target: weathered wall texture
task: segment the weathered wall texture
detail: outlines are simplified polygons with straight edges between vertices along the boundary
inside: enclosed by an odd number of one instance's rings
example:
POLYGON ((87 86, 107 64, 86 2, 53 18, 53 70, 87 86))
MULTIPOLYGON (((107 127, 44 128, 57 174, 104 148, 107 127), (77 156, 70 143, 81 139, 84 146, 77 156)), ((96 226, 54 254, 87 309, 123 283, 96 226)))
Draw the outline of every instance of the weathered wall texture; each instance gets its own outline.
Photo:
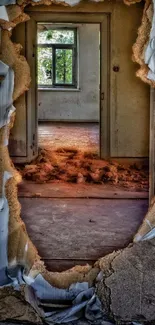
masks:
POLYGON ((100 26, 96 24, 83 24, 78 26, 78 37, 79 67, 78 71, 79 79, 79 90, 65 91, 60 90, 60 91, 55 90, 55 91, 46 90, 38 91, 38 116, 39 120, 74 121, 92 121, 98 122, 99 120, 99 79, 100 72, 99 71, 99 32, 100 26))
MULTIPOLYGON (((7 141, 9 134, 9 127, 13 125, 14 112, 10 122, 9 115, 12 111, 12 101, 20 96, 28 89, 30 80, 29 69, 24 57, 20 56, 19 46, 13 45, 9 39, 9 32, 4 30, 2 33, 2 43, 0 59, 4 68, 4 61, 6 64, 5 68, 9 67, 8 72, 12 78, 7 82, 7 75, 0 71, 2 86, 6 81, 6 90, 10 89, 8 100, 10 95, 13 97, 11 102, 7 103, 8 106, 2 105, 0 110, 1 116, 0 143, 0 186, 2 193, 0 204, 0 229, 1 233, 0 240, 0 257, 1 261, 0 276, 1 285, 0 294, 1 311, 7 308, 5 313, 0 313, 3 320, 9 318, 21 320, 28 320, 32 322, 40 322, 40 316, 44 319, 45 315, 38 306, 37 294, 32 289, 36 282, 36 274, 41 273, 41 285, 44 286, 46 279, 49 290, 51 290, 50 283, 57 287, 68 288, 71 283, 87 281, 90 287, 97 282, 97 293, 102 302, 103 317, 107 315, 119 323, 129 321, 130 325, 133 320, 147 325, 148 321, 155 321, 154 298, 154 239, 145 241, 140 240, 154 238, 154 209, 150 210, 140 231, 141 237, 135 237, 135 241, 140 239, 139 243, 131 243, 128 248, 111 254, 98 261, 94 267, 87 266, 83 267, 78 266, 65 272, 59 273, 47 272, 27 234, 25 227, 20 217, 20 208, 17 196, 17 190, 16 186, 19 181, 19 176, 13 167, 9 157, 7 146, 7 141), (12 95, 12 91, 13 79, 15 82, 14 94, 12 95), (5 286, 9 280, 11 285, 7 289, 5 286), (12 307, 20 303, 19 309, 12 307), (145 229, 145 223, 149 225, 149 228, 145 229), (20 292, 11 288, 20 288, 20 292), (26 300, 30 304, 25 303, 26 300)), ((96 302, 91 300, 89 306, 96 302)), ((141 46, 141 40, 139 43, 138 50, 141 46)), ((44 0, 49 4, 50 0, 44 0)), ((24 1, 18 0, 20 4, 24 1)), ((5 27, 2 21, 1 26, 5 27)))
POLYGON ((137 30, 140 24, 142 12, 142 3, 131 6, 129 8, 122 3, 117 3, 115 6, 114 16, 111 23, 111 89, 110 96, 111 100, 110 115, 110 152, 112 157, 147 157, 149 150, 149 88, 147 84, 142 83, 140 79, 136 78, 137 65, 133 63, 131 59, 132 55, 132 46, 136 39, 137 35, 137 30), (113 66, 119 66, 119 72, 113 72, 113 66))
MULTIPOLYGON (((89 5, 86 3, 82 6, 75 8, 62 7, 61 12, 80 12, 91 13, 95 11, 99 13, 111 12, 111 21, 110 26, 111 32, 109 32, 110 42, 111 47, 109 55, 110 59, 110 71, 109 69, 110 81, 109 87, 110 93, 109 121, 110 127, 110 157, 148 157, 149 147, 149 94, 150 90, 147 84, 142 83, 140 79, 136 77, 137 65, 132 60, 132 47, 136 39, 138 27, 140 26, 144 4, 140 3, 129 7, 120 1, 118 2, 112 1, 89 5), (116 72, 112 69, 116 66, 119 66, 119 72, 116 72)), ((59 120, 63 119, 68 120, 83 120, 89 118, 94 120, 94 96, 96 102, 98 95, 97 91, 98 83, 94 88, 94 78, 97 79, 93 74, 93 68, 90 70, 92 78, 90 90, 85 97, 81 92, 77 93, 73 92, 71 104, 69 101, 70 94, 66 93, 43 91, 39 92, 39 118, 59 120)), ((15 149, 12 144, 18 144, 20 155, 25 156, 24 136, 26 141, 26 136, 25 122, 19 123, 16 120, 14 129, 12 130, 11 143, 10 147, 15 149)), ((23 33, 19 24, 15 37, 12 38, 19 42, 22 35, 22 43, 25 49, 23 33)), ((88 51, 83 56, 82 65, 81 70, 85 72, 85 66, 89 64, 87 59, 88 51)), ((89 84, 86 85, 85 81, 88 80, 89 75, 84 77, 84 85, 80 85, 82 90, 86 89, 89 84)), ((57 12, 60 10, 58 6, 53 6, 53 11, 57 12)), ((21 108, 24 115, 26 114, 24 104, 21 108)), ((37 5, 33 10, 41 10, 37 5)), ((82 37, 84 42, 85 35, 81 33, 82 37)), ((50 6, 46 10, 50 11, 50 6)), ((92 44, 94 48, 94 38, 92 44)), ((137 54, 137 59, 141 56, 137 54)), ((19 156, 16 150, 16 156, 19 156)), ((137 53, 135 47, 135 54, 137 53)))

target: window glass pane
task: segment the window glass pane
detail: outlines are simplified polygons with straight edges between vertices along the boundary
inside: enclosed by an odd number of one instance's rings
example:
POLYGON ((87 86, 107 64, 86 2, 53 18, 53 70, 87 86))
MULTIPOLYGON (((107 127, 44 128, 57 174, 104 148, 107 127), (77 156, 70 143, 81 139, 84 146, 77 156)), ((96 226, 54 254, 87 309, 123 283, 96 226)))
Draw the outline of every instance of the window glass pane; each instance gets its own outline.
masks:
POLYGON ((52 48, 42 48, 38 47, 38 84, 43 85, 52 85, 52 48))
POLYGON ((72 84, 73 82, 72 77, 73 73, 72 64, 73 57, 72 56, 72 49, 56 49, 56 84, 72 84))
POLYGON ((59 29, 51 29, 48 25, 44 25, 38 24, 38 44, 74 44, 74 32, 73 30, 65 29, 67 30, 59 29))

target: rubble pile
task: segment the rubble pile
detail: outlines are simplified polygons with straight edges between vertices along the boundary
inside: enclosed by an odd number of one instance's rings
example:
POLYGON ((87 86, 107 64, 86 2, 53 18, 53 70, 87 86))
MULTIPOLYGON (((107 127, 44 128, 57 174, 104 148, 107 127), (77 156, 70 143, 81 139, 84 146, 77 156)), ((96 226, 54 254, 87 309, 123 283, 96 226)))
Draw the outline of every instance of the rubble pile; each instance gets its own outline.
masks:
POLYGON ((19 171, 24 179, 32 181, 38 183, 57 182, 86 183, 104 184, 106 183, 113 184, 139 191, 147 191, 149 186, 148 181, 149 172, 148 170, 148 166, 138 163, 130 164, 121 164, 117 162, 113 161, 103 160, 99 159, 98 155, 94 153, 88 152, 81 152, 76 149, 72 148, 60 148, 53 151, 50 148, 42 149, 40 147, 38 156, 31 164, 25 165, 20 165, 16 166, 19 171))

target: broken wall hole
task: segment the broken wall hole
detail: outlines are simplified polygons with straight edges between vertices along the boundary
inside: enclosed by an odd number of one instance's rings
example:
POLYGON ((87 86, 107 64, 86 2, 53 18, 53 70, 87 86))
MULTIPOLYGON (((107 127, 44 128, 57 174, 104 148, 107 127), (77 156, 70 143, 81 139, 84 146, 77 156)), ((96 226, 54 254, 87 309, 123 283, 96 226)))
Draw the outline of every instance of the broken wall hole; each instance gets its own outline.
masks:
MULTIPOLYGON (((76 23, 54 23, 50 22, 44 23, 37 23, 36 33, 37 37, 36 52, 33 46, 33 56, 37 64, 38 78, 35 82, 38 94, 38 101, 36 101, 36 109, 38 109, 38 133, 38 137, 39 155, 29 164, 17 167, 24 179, 23 183, 19 188, 20 201, 22 205, 22 216, 32 240, 49 269, 63 270, 79 261, 93 264, 96 259, 113 250, 125 247, 131 240, 133 235, 138 228, 146 211, 148 194, 148 179, 149 173, 146 159, 137 163, 133 161, 120 164, 114 161, 107 161, 100 158, 103 152, 99 150, 99 139, 101 141, 102 120, 99 121, 99 77, 100 57, 98 49, 101 45, 100 24, 80 23, 76 17, 76 23), (124 224, 128 214, 135 209, 137 217, 133 213, 134 225, 131 231, 127 223, 122 230, 121 223, 124 224), (141 202, 127 201, 122 204, 122 198, 131 199, 139 198, 141 202), (117 240, 112 240, 110 234, 120 232, 121 236, 117 236, 117 240), (123 215, 123 210, 126 206, 127 202, 130 207, 128 213, 123 215), (69 118, 65 111, 70 110, 69 104, 73 105, 69 118), (92 122, 91 109, 94 113, 94 117, 98 122, 92 122), (32 222, 32 214, 39 216, 34 220, 35 226, 32 222), (102 201, 107 198, 114 200, 113 204, 109 201, 102 201), (109 206, 115 210, 109 215, 109 206), (98 240, 94 240, 94 233, 98 234, 98 240), (54 253, 47 254, 52 251, 54 241, 55 245, 54 253), (62 51, 72 51, 72 55, 60 51, 62 51), (75 117, 83 121, 75 122, 75 117), (103 233, 107 233, 110 240, 106 237, 103 233), (93 74, 93 82, 89 81, 93 74), (91 233, 91 241, 87 236, 91 233), (121 202, 115 199, 121 197, 121 202), (116 214, 121 214, 120 220, 116 214), (55 111, 59 114, 55 118, 55 111), (42 227, 46 223, 46 230, 42 227), (47 238, 46 245, 43 239, 47 238), (64 244, 65 251, 61 250, 64 244), (78 65, 78 69, 72 68, 78 65), (56 123, 54 118, 59 119, 56 123), (92 101, 95 95, 96 100, 92 101), (82 76, 85 80, 81 80, 82 76)), ((28 39, 28 47, 31 43, 28 39)))
MULTIPOLYGON (((103 159, 108 144, 110 135, 107 130, 107 138, 104 144, 104 130, 111 121, 105 120, 101 114, 105 90, 105 84, 109 83, 104 69, 109 66, 108 59, 103 60, 104 55, 109 54, 108 38, 110 38, 108 27, 109 17, 104 14, 95 20, 87 14, 69 17, 59 13, 59 18, 55 15, 46 17, 47 23, 41 12, 30 10, 31 19, 27 24, 26 31, 31 31, 32 39, 27 37, 26 53, 31 68, 32 88, 37 90, 38 101, 31 94, 31 102, 36 105, 37 114, 33 118, 33 123, 38 132, 32 135, 32 149, 35 157, 30 164, 16 165, 24 180, 19 189, 19 195, 23 207, 22 214, 32 240, 36 244, 40 254, 50 269, 50 264, 58 270, 65 269, 67 264, 74 265, 76 261, 85 259, 91 263, 96 260, 95 256, 101 257, 104 253, 111 252, 116 249, 125 247, 131 240, 141 222, 147 206, 148 192, 148 160, 141 157, 144 153, 140 152, 140 159, 136 159, 136 154, 133 153, 133 159, 123 159, 120 163, 109 157, 109 160, 103 159), (121 232, 121 220, 115 219, 112 215, 123 214, 123 210, 118 210, 123 198, 128 199, 140 198, 141 202, 135 201, 135 206, 131 200, 130 211, 135 208, 137 214, 132 231, 127 231, 125 226, 121 232), (102 237, 106 227, 109 235, 110 231, 122 233, 121 237, 118 236, 117 242, 109 241, 92 243, 87 239, 89 245, 94 247, 92 253, 88 256, 82 253, 83 245, 79 245, 83 237, 88 238, 88 233, 98 233, 98 237, 102 237), (34 215, 38 215, 38 208, 40 204, 41 215, 46 214, 44 221, 35 221, 36 225, 31 225, 31 207, 34 215), (58 233, 64 233, 66 251, 71 247, 78 245, 78 255, 75 251, 70 254, 60 251, 64 239, 58 233), (106 198, 115 200, 113 208, 119 211, 113 213, 107 219, 110 201, 101 202, 106 198), (48 233, 49 238, 45 246, 44 239, 46 230, 42 231, 40 222, 44 223, 46 218, 47 229, 54 229, 48 233), (53 238, 55 238, 56 249, 54 254, 48 255, 47 250, 51 251, 53 238), (27 200, 25 196, 30 198, 29 207, 24 213, 27 200), (73 228, 79 229, 79 238, 78 240, 73 228), (67 223, 61 232, 61 222, 65 223, 65 219, 67 223), (43 207, 44 203, 50 207, 44 212, 43 207), (61 208, 57 210, 57 199, 59 199, 61 208), (76 217, 76 209, 80 209, 80 215, 76 217), (37 63, 37 81, 34 67, 37 63), (39 156, 35 150, 39 144, 39 156), (51 211, 50 205, 55 207, 55 211, 51 211), (40 239, 38 239, 35 228, 40 235, 40 239), (119 230, 114 229, 117 222, 119 230), (67 262, 62 260, 66 254, 67 262), (116 199, 122 198, 118 203, 116 199), (73 53, 67 53, 68 49, 73 53), (85 208, 89 209, 89 215, 85 208), (59 264, 53 261, 59 260, 59 264), (102 98, 100 103, 98 97, 102 98)), ((13 35, 15 40, 19 33, 17 28, 17 35, 13 35)), ((130 155, 130 150, 123 155, 130 155)), ((111 97, 107 88, 107 96, 111 97)), ((121 4, 119 10, 123 10, 121 4)))
MULTIPOLYGON (((110 296, 109 291, 112 285, 112 280, 113 276, 111 273, 111 269, 115 269, 116 264, 122 265, 123 269, 116 269, 118 283, 122 283, 121 280, 120 273, 124 271, 125 263, 132 260, 132 253, 136 255, 139 252, 143 250, 143 256, 145 256, 143 260, 149 256, 147 253, 151 246, 151 242, 141 242, 137 244, 132 244, 130 247, 107 256, 99 261, 92 267, 88 265, 84 266, 77 266, 72 269, 62 273, 52 272, 48 272, 45 268, 35 248, 27 235, 25 227, 20 218, 20 209, 17 197, 17 183, 20 178, 18 173, 13 168, 9 159, 7 148, 2 146, 1 150, 3 151, 4 161, 2 161, 3 171, 9 171, 15 176, 9 180, 3 188, 3 196, 7 204, 8 201, 7 210, 7 215, 9 219, 8 256, 8 262, 6 253, 6 262, 5 266, 7 270, 7 273, 3 272, 3 285, 5 281, 8 285, 8 277, 15 287, 17 284, 26 284, 26 288, 38 291, 38 286, 43 285, 48 287, 47 291, 51 289, 50 283, 55 287, 59 287, 68 288, 74 282, 88 282, 90 287, 94 286, 94 282, 99 280, 98 295, 103 303, 105 308, 104 317, 111 316, 116 320, 120 319, 127 322, 133 319, 137 320, 137 312, 136 305, 134 305, 132 299, 130 301, 133 307, 132 311, 127 309, 127 314, 123 313, 125 303, 127 299, 123 300, 123 310, 120 299, 117 307, 114 302, 114 304, 110 311, 109 300, 115 301, 115 293, 110 296), (100 270, 104 270, 105 276, 100 272, 100 270), (99 275, 98 280, 96 277, 98 273, 99 275), (44 283, 46 279, 48 283, 44 283), (13 266, 13 271, 11 267, 11 266, 13 266)), ((48 316, 44 307, 42 312, 42 308, 36 304, 37 299, 47 299, 46 295, 42 297, 36 294, 37 298, 36 300, 32 298, 29 291, 26 295, 28 302, 32 304, 35 311, 35 315, 33 314, 35 321, 38 322, 37 314, 38 316, 50 323, 53 319, 52 314, 50 314, 51 320, 48 316)), ((138 234, 135 240, 143 239, 148 234, 149 238, 152 238, 153 234, 152 215, 154 205, 148 213, 138 234), (152 227, 150 232, 150 227, 152 227)), ((17 75, 15 72, 15 90, 14 97, 17 101, 17 106, 23 102, 23 97, 18 100, 18 98, 28 87, 29 73, 27 73, 27 79, 24 84, 20 83, 23 88, 18 88, 19 86, 17 75)), ((9 61, 7 62, 7 57, 4 53, 10 54, 6 50, 5 43, 9 44, 14 52, 14 48, 9 38, 8 32, 2 33, 2 38, 4 51, 2 54, 1 58, 5 63, 9 65, 9 61)), ((17 55, 19 65, 21 58, 19 54, 19 48, 17 45, 14 54, 14 58, 15 60, 12 66, 16 73, 17 55)), ((153 314, 149 315, 145 309, 138 318, 141 322, 145 318, 150 320, 154 319, 153 314)), ((88 319, 94 319, 91 309, 85 307, 85 317, 88 319)), ((95 305, 96 301, 96 295, 92 302, 99 310, 98 316, 103 318, 100 313, 101 310, 99 301, 97 301, 97 305, 95 305)), ((147 81, 147 68, 145 65, 145 71, 143 76, 140 76, 147 81)), ((6 135, 6 128, 2 128, 2 140, 6 135)), ((94 289, 92 289, 88 298, 89 302, 94 293, 94 289)), ((97 202, 93 201, 95 212, 96 210, 97 202)), ((135 210, 134 204, 130 209, 131 213, 135 210)), ((89 223, 94 225, 94 220, 90 218, 89 223)), ((55 206, 58 207, 58 202, 61 200, 55 201, 55 206)), ((23 58, 22 64, 26 66, 26 62, 23 58)), ((49 199, 46 204, 50 211, 52 207, 48 207, 49 199)), ((32 151, 35 155, 35 145, 32 149, 32 151)), ((62 208, 67 208, 64 201, 62 208)), ((89 205, 89 212, 94 209, 89 205)), ((113 200, 114 210, 116 210, 115 202, 113 200)), ((116 280, 113 293, 117 287, 116 280)), ((143 20, 143 25, 147 24, 146 20, 143 20)), ((32 83, 28 96, 29 96, 32 89, 32 83)), ((144 212, 144 205, 147 210, 145 202, 142 208, 144 212)), ((94 8, 100 8, 97 3, 94 8)), ((28 97, 28 102, 30 103, 31 97, 28 97)), ((148 2, 144 9, 149 7, 148 2)), ((126 203, 129 206, 129 197, 126 203)), ((133 275, 132 279, 136 278, 133 271, 133 275)), ((42 225, 46 223, 41 219, 42 225)), ((5 184, 5 178, 3 178, 3 184, 5 184)), ((96 260, 96 252, 93 259, 96 260)), ((46 255, 46 261, 50 258, 46 255)), ((31 24, 27 29, 30 31, 31 24)), ((5 235, 7 232, 7 225, 5 231, 5 235)), ((62 317, 63 321, 66 314, 65 314, 62 317)), ((75 320, 75 315, 71 314, 75 320)), ((147 264, 151 265, 150 260, 147 264)), ((8 294, 12 295, 11 290, 8 294)), ((137 231, 132 229, 133 233, 137 231)), ((82 289, 88 289, 88 286, 82 289)), ((118 216, 121 215, 119 210, 118 216)), ((89 307, 86 302, 85 306, 89 307)), ((133 298, 133 292, 131 288, 132 295, 133 298)), ((15 316, 16 320, 19 316, 15 316)), ((123 282, 123 287, 125 284, 123 280, 123 282)), ((122 293, 124 290, 121 290, 121 295, 122 293)), ((145 16, 145 10, 144 12, 144 18, 145 16)), ((144 37, 142 41, 144 43, 144 37)), ((130 264, 132 268, 132 263, 130 263, 130 264)), ((4 320, 5 315, 3 315, 4 320)), ((27 316, 29 320, 31 319, 27 316)), ((110 211, 109 209, 108 216, 110 211)), ((138 228, 137 224, 136 228, 138 228)), ((6 242, 6 235, 5 242, 6 242)), ((135 289, 135 282, 134 287, 135 289)))

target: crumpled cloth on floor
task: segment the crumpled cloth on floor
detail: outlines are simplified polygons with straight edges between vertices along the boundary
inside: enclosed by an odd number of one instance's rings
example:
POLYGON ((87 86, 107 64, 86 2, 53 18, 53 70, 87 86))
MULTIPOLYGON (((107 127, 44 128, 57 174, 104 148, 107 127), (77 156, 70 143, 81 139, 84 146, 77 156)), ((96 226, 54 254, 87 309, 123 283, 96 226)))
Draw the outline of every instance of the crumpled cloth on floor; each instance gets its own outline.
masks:
POLYGON ((88 283, 86 282, 72 284, 68 289, 61 289, 54 287, 48 282, 44 278, 40 273, 34 278, 25 275, 23 266, 19 265, 14 266, 9 268, 1 269, 0 276, 0 286, 7 286, 11 285, 14 286, 15 290, 20 290, 20 285, 26 284, 25 291, 25 298, 30 305, 36 310, 39 315, 46 323, 50 324, 65 324, 83 318, 89 321, 90 323, 102 319, 103 321, 105 316, 103 313, 101 303, 95 292, 95 287, 89 287, 88 283))
POLYGON ((42 310, 44 314, 45 321, 50 324, 55 323, 59 324, 74 321, 82 317, 90 321, 94 321, 103 317, 102 307, 99 298, 96 296, 94 287, 89 288, 89 287, 87 282, 79 283, 72 284, 68 289, 60 289, 56 288, 51 285, 39 274, 35 279, 31 286, 38 301, 38 305, 42 310))

